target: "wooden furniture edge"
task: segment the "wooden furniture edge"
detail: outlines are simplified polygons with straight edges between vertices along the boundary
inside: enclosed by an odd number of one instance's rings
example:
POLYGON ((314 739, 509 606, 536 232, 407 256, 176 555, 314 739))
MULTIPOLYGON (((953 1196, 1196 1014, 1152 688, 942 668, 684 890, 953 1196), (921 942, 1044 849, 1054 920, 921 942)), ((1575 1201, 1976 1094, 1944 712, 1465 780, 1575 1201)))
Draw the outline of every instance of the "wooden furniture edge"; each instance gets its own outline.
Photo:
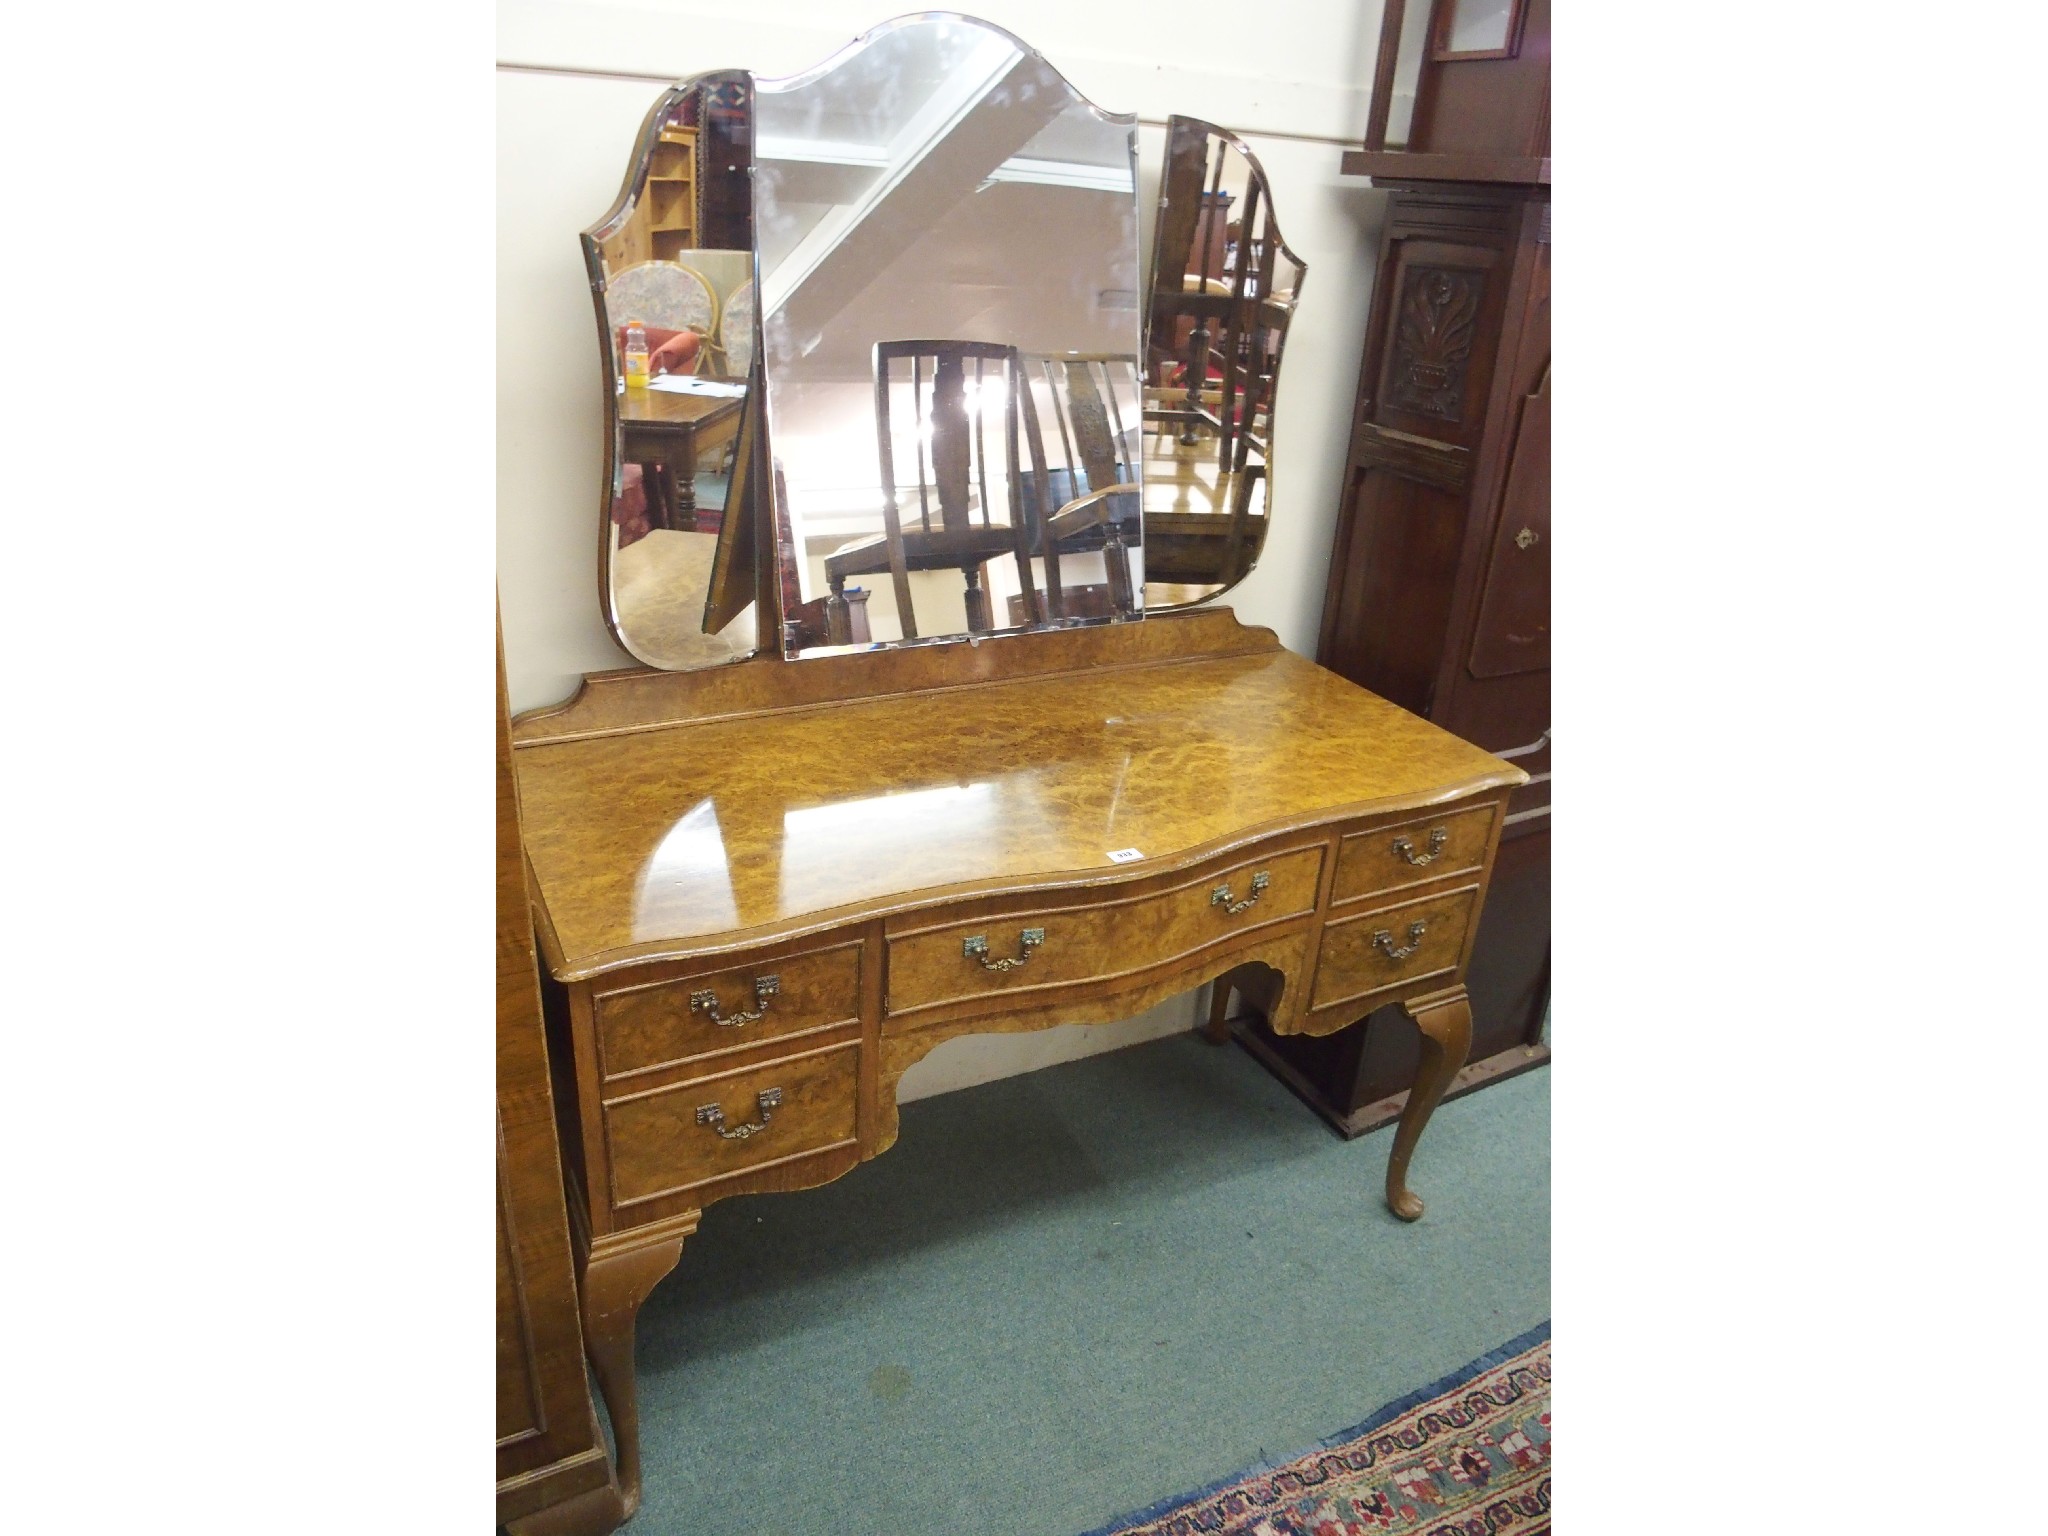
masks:
POLYGON ((577 1456, 501 1480, 497 1486, 497 1521, 519 1536, 543 1532, 558 1532, 594 1536, 615 1529, 623 1520, 623 1502, 610 1456, 593 1408, 589 1410, 593 1447, 577 1456))
POLYGON ((1456 153, 1415 153, 1358 149, 1345 152, 1340 163, 1340 173, 1347 176, 1364 176, 1379 181, 1401 180, 1482 182, 1548 186, 1551 181, 1551 159, 1547 156, 1517 156, 1478 152, 1456 153))
POLYGON ((1332 808, 1298 820, 1291 818, 1239 831, 1217 840, 1140 862, 1088 871, 1056 871, 1020 877, 970 881, 893 894, 760 927, 724 931, 695 940, 657 940, 572 958, 564 954, 536 888, 534 895, 543 952, 555 980, 566 983, 591 980, 619 970, 647 964, 711 958, 962 901, 1027 895, 1039 892, 1097 892, 1150 878, 1175 874, 1257 844, 1294 833, 1326 832, 1346 823, 1454 803, 1498 791, 1507 793, 1529 781, 1525 771, 1502 761, 1501 770, 1424 794, 1400 796, 1332 808))
POLYGON ((598 1487, 542 1507, 526 1515, 501 1520, 507 1536, 607 1536, 624 1522, 627 1516, 621 1489, 607 1464, 607 1481, 598 1487))
POLYGON ((1093 625, 884 649, 790 662, 772 654, 685 673, 636 668, 586 674, 574 692, 560 703, 521 712, 511 722, 513 750, 808 707, 830 707, 859 700, 951 691, 1083 672, 1096 673, 1254 654, 1282 649, 1273 630, 1241 624, 1226 607, 1164 614, 1136 623, 1093 625))

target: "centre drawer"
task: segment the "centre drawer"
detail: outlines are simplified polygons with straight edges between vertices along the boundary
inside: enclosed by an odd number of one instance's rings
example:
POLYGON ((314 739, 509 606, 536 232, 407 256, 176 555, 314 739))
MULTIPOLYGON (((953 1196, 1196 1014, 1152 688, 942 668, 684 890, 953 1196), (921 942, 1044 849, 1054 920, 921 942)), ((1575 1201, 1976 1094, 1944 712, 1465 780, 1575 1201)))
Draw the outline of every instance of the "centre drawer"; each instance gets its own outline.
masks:
POLYGON ((1228 943, 1250 931, 1314 912, 1324 850, 1315 846, 1219 866, 1146 894, 1039 910, 992 903, 987 915, 920 928, 915 915, 892 927, 888 938, 887 1013, 893 1017, 975 998, 1127 976, 1228 943))
POLYGON ((761 1065, 726 1072, 605 1101, 603 1115, 615 1209, 693 1189, 712 1181, 856 1142, 859 1041, 851 1041, 761 1065))

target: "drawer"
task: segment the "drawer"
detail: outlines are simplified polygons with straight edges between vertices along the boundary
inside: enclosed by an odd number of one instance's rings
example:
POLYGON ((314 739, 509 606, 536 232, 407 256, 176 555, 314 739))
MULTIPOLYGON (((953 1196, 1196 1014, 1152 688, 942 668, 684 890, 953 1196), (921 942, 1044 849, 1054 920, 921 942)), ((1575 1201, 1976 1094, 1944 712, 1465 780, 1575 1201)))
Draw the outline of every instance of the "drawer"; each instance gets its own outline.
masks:
POLYGON ((1332 901, 1334 905, 1452 875, 1480 870, 1484 865, 1498 810, 1490 803, 1349 834, 1340 840, 1332 901))
POLYGON ((763 1065, 704 1077, 605 1102, 604 1119, 613 1206, 624 1207, 855 1141, 859 1044, 856 1040, 763 1065))
POLYGON ((859 1019, 860 943, 854 943, 688 977, 597 993, 593 999, 602 1075, 607 1081, 693 1058, 859 1019))
POLYGON ((887 1012, 893 1016, 974 998, 1119 977, 1229 943, 1246 932, 1314 912, 1324 852, 1319 845, 1218 867, 1151 894, 1054 909, 1017 910, 1013 904, 988 915, 889 934, 887 1012))
POLYGON ((1476 885, 1434 896, 1331 920, 1324 929, 1311 996, 1312 1010, 1367 999, 1378 993, 1436 975, 1454 973, 1462 962, 1470 929, 1476 917, 1479 891, 1476 885))

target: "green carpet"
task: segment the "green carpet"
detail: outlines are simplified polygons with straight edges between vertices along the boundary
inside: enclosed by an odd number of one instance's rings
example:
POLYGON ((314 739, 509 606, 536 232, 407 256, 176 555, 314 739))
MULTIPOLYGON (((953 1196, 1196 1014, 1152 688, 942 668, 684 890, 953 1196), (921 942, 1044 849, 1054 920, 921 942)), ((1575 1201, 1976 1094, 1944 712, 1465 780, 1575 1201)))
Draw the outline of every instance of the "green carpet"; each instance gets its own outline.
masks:
POLYGON ((1548 1317, 1548 1071, 1531 1073, 1440 1108, 1410 1174, 1430 1210, 1412 1227, 1388 1214, 1379 1195, 1392 1128, 1344 1144, 1237 1048, 1215 1049, 1190 1034, 907 1105, 896 1147, 820 1190, 719 1202, 641 1313, 639 1353, 645 1492, 635 1536, 966 1536, 1069 1536, 1272 1455, 1306 1446, 1548 1317))

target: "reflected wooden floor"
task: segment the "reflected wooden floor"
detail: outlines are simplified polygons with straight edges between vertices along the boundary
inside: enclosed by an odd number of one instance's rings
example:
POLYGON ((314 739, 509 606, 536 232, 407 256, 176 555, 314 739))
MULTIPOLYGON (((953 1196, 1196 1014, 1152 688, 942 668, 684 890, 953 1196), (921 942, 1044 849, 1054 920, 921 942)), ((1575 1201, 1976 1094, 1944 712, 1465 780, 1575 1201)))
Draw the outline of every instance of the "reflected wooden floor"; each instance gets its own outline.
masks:
POLYGON ((1243 575, 1256 560, 1266 528, 1266 476, 1262 464, 1236 475, 1221 468, 1216 438, 1206 435, 1192 445, 1181 444, 1175 429, 1147 432, 1142 460, 1146 607, 1155 608, 1205 600, 1243 575), (1236 515, 1240 500, 1244 503, 1243 516, 1236 515))
POLYGON ((676 668, 710 665, 735 659, 744 649, 727 635, 707 635, 700 632, 717 535, 656 529, 613 555, 611 568, 620 627, 632 638, 634 653, 653 666, 676 668))
POLYGON ((1207 437, 1191 446, 1181 444, 1172 432, 1149 432, 1145 439, 1141 468, 1144 486, 1143 505, 1146 514, 1204 514, 1229 515, 1230 493, 1236 479, 1219 467, 1215 440, 1207 437))

